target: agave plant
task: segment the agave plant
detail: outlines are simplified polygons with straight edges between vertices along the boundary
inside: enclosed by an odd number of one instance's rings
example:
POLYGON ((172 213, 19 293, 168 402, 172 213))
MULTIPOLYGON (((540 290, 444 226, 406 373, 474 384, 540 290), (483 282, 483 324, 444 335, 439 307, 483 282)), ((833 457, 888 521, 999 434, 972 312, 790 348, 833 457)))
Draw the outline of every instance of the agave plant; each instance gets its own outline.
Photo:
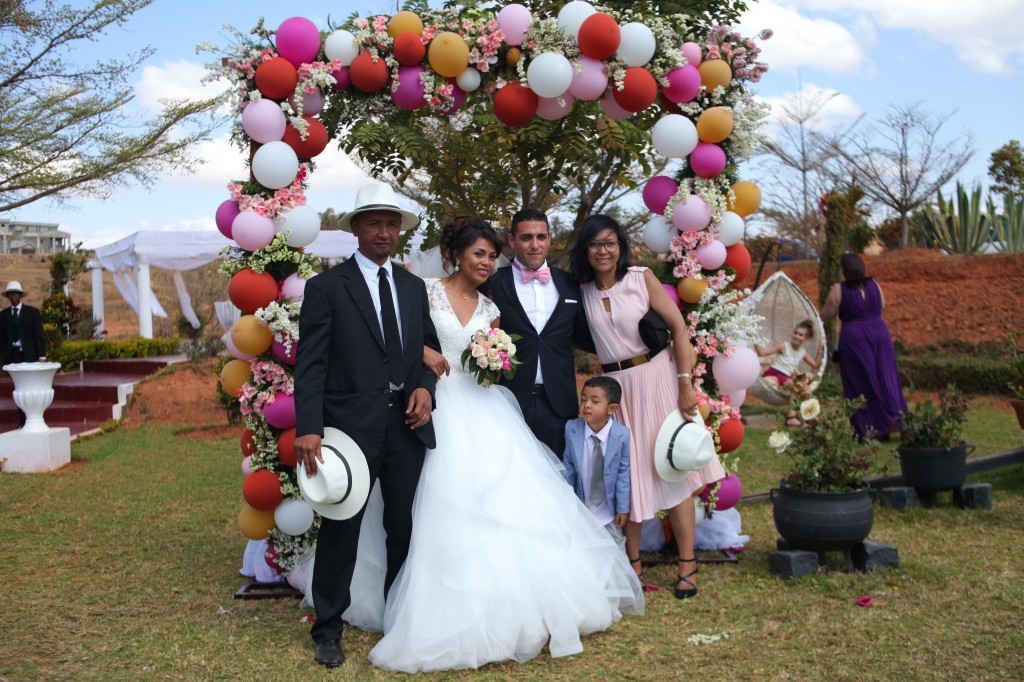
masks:
POLYGON ((950 253, 974 253, 979 251, 990 242, 990 218, 982 211, 981 188, 979 184, 969 195, 960 182, 956 182, 956 198, 947 203, 938 191, 938 207, 927 206, 924 211, 925 227, 928 234, 940 248, 950 253))
POLYGON ((997 212, 991 195, 988 200, 988 211, 992 224, 993 239, 997 249, 1003 252, 1017 253, 1024 252, 1024 196, 1009 192, 1003 194, 1003 212, 997 212))

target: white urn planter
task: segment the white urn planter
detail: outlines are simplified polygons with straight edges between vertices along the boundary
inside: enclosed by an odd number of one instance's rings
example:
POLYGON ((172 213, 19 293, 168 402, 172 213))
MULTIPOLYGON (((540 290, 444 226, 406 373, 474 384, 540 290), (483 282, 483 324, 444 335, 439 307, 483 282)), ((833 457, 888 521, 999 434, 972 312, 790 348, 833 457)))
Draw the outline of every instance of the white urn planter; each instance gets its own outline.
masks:
POLYGON ((54 471, 70 462, 70 430, 66 427, 51 428, 46 425, 43 415, 54 399, 53 378, 61 364, 49 362, 7 364, 2 368, 11 375, 14 384, 13 397, 17 405, 26 415, 26 425, 20 429, 6 433, 0 434, 0 469, 5 473, 20 473, 54 471))
POLYGON ((49 430, 42 416, 54 399, 53 381, 54 375, 61 365, 53 362, 26 362, 5 365, 3 369, 9 373, 14 383, 13 397, 17 405, 26 415, 26 422, 21 431, 25 433, 42 433, 49 430))

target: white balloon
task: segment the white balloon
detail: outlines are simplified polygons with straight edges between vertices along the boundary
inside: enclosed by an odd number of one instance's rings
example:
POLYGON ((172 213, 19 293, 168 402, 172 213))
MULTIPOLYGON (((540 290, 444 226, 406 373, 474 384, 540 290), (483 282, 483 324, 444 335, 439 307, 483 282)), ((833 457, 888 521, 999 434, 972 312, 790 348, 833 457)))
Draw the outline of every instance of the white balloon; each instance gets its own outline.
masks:
POLYGON ((668 114, 657 121, 651 131, 652 143, 657 151, 668 158, 683 158, 689 155, 696 147, 698 143, 698 137, 696 127, 687 117, 677 114, 668 114))
POLYGON ((290 231, 286 244, 291 247, 298 248, 307 246, 313 242, 319 234, 321 226, 320 216, 315 209, 307 204, 298 206, 286 211, 282 211, 276 219, 276 232, 290 231))
POLYGON ((359 53, 359 47, 355 43, 355 36, 351 32, 344 30, 338 30, 328 36, 324 42, 324 50, 328 60, 332 61, 336 59, 341 60, 343 66, 349 66, 359 53))
POLYGON ((572 81, 573 69, 568 59, 562 55, 554 52, 545 52, 536 56, 530 63, 527 70, 527 80, 531 90, 540 97, 547 98, 554 98, 559 97, 567 91, 572 81))
POLYGON ((705 506, 699 497, 694 497, 695 513, 695 527, 701 524, 705 519, 705 506))
POLYGON ((280 141, 274 141, 261 146, 255 153, 251 162, 252 174, 261 185, 271 189, 280 189, 288 186, 295 180, 299 167, 298 159, 294 150, 287 143, 280 141))
POLYGON ((293 536, 303 535, 312 526, 314 519, 314 511, 305 501, 296 499, 285 499, 274 510, 275 525, 283 532, 293 536))
POLYGON ((672 236, 675 231, 665 218, 661 215, 655 215, 645 224, 643 232, 643 238, 646 245, 653 251, 657 253, 666 253, 670 250, 672 236))
POLYGON ((642 23, 630 22, 620 27, 620 44, 616 54, 627 66, 636 67, 645 65, 653 58, 656 47, 655 37, 651 29, 642 23))
POLYGON ((481 76, 479 71, 473 67, 469 67, 456 78, 456 82, 459 88, 468 93, 476 90, 480 87, 481 81, 481 76))
POLYGON ((745 225, 743 219, 736 213, 729 211, 724 211, 719 224, 719 240, 727 247, 738 243, 743 239, 745 231, 745 225))
POLYGON ((578 36, 579 29, 584 20, 593 14, 595 14, 597 10, 587 2, 580 0, 573 0, 562 7, 557 18, 557 25, 564 35, 571 37, 575 40, 578 36))

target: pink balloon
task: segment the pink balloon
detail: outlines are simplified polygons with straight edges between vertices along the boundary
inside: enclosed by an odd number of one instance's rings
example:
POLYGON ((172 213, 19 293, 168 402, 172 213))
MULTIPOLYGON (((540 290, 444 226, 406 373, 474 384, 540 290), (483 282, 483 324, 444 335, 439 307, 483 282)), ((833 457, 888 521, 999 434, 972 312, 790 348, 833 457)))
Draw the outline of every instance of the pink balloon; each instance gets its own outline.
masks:
POLYGON ((331 72, 336 82, 331 87, 337 90, 345 90, 351 85, 351 81, 349 73, 349 67, 346 66, 331 72))
POLYGON ((525 6, 518 4, 505 5, 498 13, 496 20, 505 37, 505 41, 512 46, 519 46, 532 31, 532 14, 525 6))
POLYGON ((694 42, 685 42, 681 47, 681 51, 686 59, 688 64, 696 67, 702 62, 702 51, 700 46, 694 42))
POLYGON ((568 91, 559 98, 539 98, 537 114, 540 118, 551 121, 561 119, 571 112, 575 98, 568 91), (559 99, 565 102, 564 106, 559 104, 559 99))
POLYGON ((285 115, 279 105, 272 100, 263 98, 252 102, 246 107, 241 116, 243 129, 249 137, 261 144, 278 141, 283 138, 287 123, 285 115))
POLYGON ((604 114, 613 119, 621 120, 631 117, 632 113, 622 108, 614 99, 610 91, 606 95, 601 98, 600 103, 601 108, 604 114))
MULTIPOLYGON (((742 496, 742 484, 738 476, 734 473, 730 473, 718 482, 718 489, 716 493, 716 500, 715 511, 724 511, 733 507, 739 502, 742 496)), ((706 503, 710 497, 711 489, 715 486, 709 485, 700 496, 701 500, 706 503)))
POLYGON ((701 82, 701 75, 694 65, 687 65, 669 71, 666 75, 669 85, 663 88, 663 92, 667 99, 676 103, 684 103, 692 101, 700 92, 701 82))
POLYGON ((735 408, 741 407, 745 401, 746 395, 746 390, 742 389, 741 390, 733 391, 727 393, 729 400, 729 406, 735 408))
POLYGON ((754 383, 760 375, 761 369, 757 354, 751 348, 744 346, 736 346, 732 356, 726 356, 723 352, 716 355, 712 363, 712 371, 719 391, 724 392, 746 389, 754 383))
POLYGON ((682 304, 678 294, 677 286, 670 284, 662 284, 666 292, 678 308, 682 304))
POLYGON ((690 195, 686 199, 685 203, 681 200, 677 202, 673 210, 672 221, 676 228, 682 232, 705 230, 710 222, 711 216, 711 210, 707 203, 700 197, 696 195, 690 195))
POLYGON ((283 21, 276 33, 275 42, 279 55, 289 61, 297 68, 303 64, 315 61, 320 51, 321 43, 320 33, 313 21, 300 17, 293 17, 283 21))
POLYGON ((573 77, 568 91, 576 98, 583 100, 598 100, 605 92, 608 85, 608 79, 602 62, 582 55, 578 61, 579 73, 574 65, 573 69, 573 77))
POLYGON ((248 476, 253 473, 251 466, 251 455, 245 457, 241 462, 241 469, 244 475, 248 476))
POLYGON ((264 408, 264 417, 269 424, 274 427, 280 429, 286 429, 290 428, 296 424, 296 419, 294 397, 281 393, 277 393, 274 401, 266 404, 264 408))
POLYGON ((725 167, 727 159, 724 151, 720 146, 710 143, 699 143, 689 157, 690 166, 696 175, 703 178, 711 178, 717 176, 725 167))
POLYGON ((448 108, 440 111, 440 113, 451 114, 460 109, 465 102, 467 96, 465 91, 458 86, 455 78, 449 78, 447 81, 453 85, 452 97, 453 101, 452 105, 448 108))
POLYGON ((296 362, 297 341, 293 340, 287 351, 285 345, 275 339, 271 346, 273 354, 282 362, 290 366, 294 366, 296 362))
POLYGON ((423 72, 423 66, 400 66, 398 70, 397 86, 391 93, 392 99, 399 108, 410 111, 418 109, 426 105, 424 98, 425 92, 423 84, 420 80, 420 76, 423 72))
POLYGON ((668 203, 678 190, 678 185, 674 179, 666 176, 656 176, 647 181, 644 186, 642 195, 644 203, 648 209, 652 212, 663 216, 668 203))
POLYGON ((247 251, 255 251, 266 247, 272 242, 275 234, 275 225, 272 219, 258 214, 252 211, 243 211, 233 220, 231 232, 232 237, 240 247, 247 251))
POLYGON ((216 211, 215 218, 215 222, 220 232, 230 240, 232 237, 232 226, 233 220, 237 217, 240 212, 238 205, 234 200, 226 200, 219 205, 216 211))
POLYGON ((237 349, 232 339, 230 332, 227 332, 221 337, 224 342, 230 354, 237 359, 246 360, 253 360, 256 356, 243 353, 237 349))
MULTIPOLYGON (((326 97, 318 88, 310 93, 303 92, 302 97, 302 112, 303 116, 314 116, 320 113, 323 109, 326 103, 326 97)), ((293 95, 289 101, 294 111, 298 109, 296 100, 293 95)))
POLYGON ((300 277, 297 273, 293 273, 284 279, 281 285, 281 291, 280 300, 289 299, 295 302, 299 302, 303 300, 304 293, 304 289, 308 280, 300 277))
POLYGON ((727 255, 726 248, 722 242, 718 240, 714 240, 708 243, 698 246, 695 251, 697 259, 703 269, 710 270, 715 270, 721 267, 724 263, 727 255))

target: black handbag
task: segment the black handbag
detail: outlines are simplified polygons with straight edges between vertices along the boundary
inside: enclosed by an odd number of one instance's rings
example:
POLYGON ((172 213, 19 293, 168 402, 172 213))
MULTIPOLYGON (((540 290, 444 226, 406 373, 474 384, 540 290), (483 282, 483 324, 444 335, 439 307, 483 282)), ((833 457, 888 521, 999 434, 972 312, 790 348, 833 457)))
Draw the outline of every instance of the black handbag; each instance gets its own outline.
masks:
POLYGON ((638 331, 642 341, 650 350, 650 356, 652 357, 668 346, 671 336, 670 332, 666 323, 654 309, 650 308, 646 314, 638 321, 638 331))

